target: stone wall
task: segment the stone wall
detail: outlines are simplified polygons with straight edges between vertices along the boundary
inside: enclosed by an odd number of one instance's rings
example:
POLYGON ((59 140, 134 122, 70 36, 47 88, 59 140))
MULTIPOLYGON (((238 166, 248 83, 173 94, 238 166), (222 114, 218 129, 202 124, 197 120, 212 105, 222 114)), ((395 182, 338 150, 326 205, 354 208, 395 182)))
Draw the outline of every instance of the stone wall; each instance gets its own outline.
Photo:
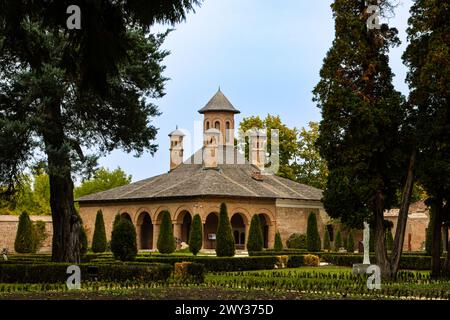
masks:
MULTIPOLYGON (((9 252, 14 252, 14 244, 18 226, 19 216, 7 215, 0 215, 0 249, 7 248, 9 252)), ((51 216, 30 216, 30 219, 34 222, 39 220, 44 221, 46 225, 46 229, 47 237, 43 245, 39 252, 51 252, 52 236, 53 232, 51 216)))

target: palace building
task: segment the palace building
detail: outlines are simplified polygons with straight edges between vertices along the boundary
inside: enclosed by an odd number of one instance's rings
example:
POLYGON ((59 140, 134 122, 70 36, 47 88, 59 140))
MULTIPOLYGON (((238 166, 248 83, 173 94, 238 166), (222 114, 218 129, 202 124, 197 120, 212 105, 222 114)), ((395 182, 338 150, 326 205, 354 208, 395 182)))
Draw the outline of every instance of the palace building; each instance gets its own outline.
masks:
POLYGON ((215 249, 215 235, 218 223, 219 206, 222 202, 226 203, 237 249, 245 249, 251 219, 253 215, 258 215, 263 226, 264 246, 272 248, 276 231, 280 232, 283 244, 292 233, 306 233, 307 217, 312 212, 316 214, 321 238, 329 219, 321 202, 322 190, 263 172, 265 163, 267 138, 262 130, 251 134, 249 146, 249 161, 235 148, 235 114, 240 113, 219 89, 207 104, 197 112, 204 116, 203 147, 183 162, 183 132, 177 129, 169 134, 170 142, 170 171, 154 177, 109 190, 82 197, 77 199, 88 236, 91 242, 97 210, 102 209, 107 236, 110 238, 114 217, 118 214, 128 219, 135 225, 138 237, 137 241, 139 249, 156 249, 162 211, 166 210, 170 212, 174 228, 174 234, 179 243, 188 241, 191 221, 195 214, 199 214, 203 224, 203 249, 215 249))

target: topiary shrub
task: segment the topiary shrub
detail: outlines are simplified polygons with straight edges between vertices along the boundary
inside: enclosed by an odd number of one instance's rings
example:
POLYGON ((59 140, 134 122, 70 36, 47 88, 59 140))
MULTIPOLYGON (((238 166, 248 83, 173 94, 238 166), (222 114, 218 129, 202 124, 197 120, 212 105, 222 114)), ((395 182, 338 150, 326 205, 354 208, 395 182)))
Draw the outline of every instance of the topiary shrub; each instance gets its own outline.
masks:
POLYGON ((202 246, 203 235, 201 219, 199 214, 196 214, 193 218, 190 230, 189 239, 189 251, 193 253, 194 257, 201 250, 202 246))
POLYGON ((325 226, 324 234, 323 249, 329 251, 331 250, 331 245, 330 240, 329 233, 326 227, 325 226))
POLYGON ((260 223, 260 219, 258 215, 254 214, 252 218, 250 226, 248 239, 247 244, 247 250, 250 251, 262 251, 264 243, 262 231, 260 223))
POLYGON ((235 255, 235 240, 233 235, 231 226, 230 221, 228 217, 227 208, 225 203, 221 203, 216 239, 216 253, 218 257, 231 257, 235 255))
POLYGON ((23 211, 19 218, 19 222, 14 245, 14 250, 18 253, 33 253, 35 249, 35 243, 33 225, 31 221, 27 212, 23 211))
POLYGON ((275 235, 274 244, 274 251, 281 251, 283 250, 283 246, 280 233, 277 231, 275 235))
POLYGON ((297 233, 293 233, 295 234, 291 234, 286 242, 286 244, 287 248, 298 249, 306 249, 306 235, 301 234, 297 233))
POLYGON ((34 243, 33 252, 37 252, 42 248, 43 244, 47 237, 48 236, 46 232, 46 226, 44 221, 38 220, 40 221, 36 221, 33 225, 33 235, 34 243))
POLYGON ((310 266, 315 267, 319 266, 320 260, 318 256, 317 255, 307 254, 303 257, 303 262, 305 266, 310 266))
POLYGON ((169 254, 175 252, 176 246, 175 239, 173 233, 173 228, 170 214, 168 211, 164 211, 160 214, 162 214, 162 218, 161 222, 160 231, 157 243, 157 247, 159 252, 165 254, 169 254))
POLYGON ((352 232, 350 231, 347 239, 346 248, 347 252, 352 253, 354 252, 354 240, 352 232))
POLYGON ((321 250, 321 241, 320 236, 318 231, 316 214, 312 212, 311 212, 308 217, 307 228, 307 250, 311 252, 317 252, 321 250))
POLYGON ((334 250, 337 251, 342 247, 342 238, 341 233, 339 230, 336 235, 335 241, 334 244, 334 250))
POLYGON ((94 253, 105 252, 107 244, 105 227, 104 222, 103 215, 101 210, 98 210, 96 216, 95 226, 92 243, 92 250, 94 253))
POLYGON ((116 225, 120 220, 121 218, 120 214, 116 214, 114 219, 113 224, 112 230, 114 230, 114 229, 116 225))
POLYGON ((134 225, 127 219, 121 218, 115 225, 112 232, 111 243, 111 249, 113 253, 115 259, 118 259, 122 261, 130 261, 134 259, 137 254, 136 231, 134 225))

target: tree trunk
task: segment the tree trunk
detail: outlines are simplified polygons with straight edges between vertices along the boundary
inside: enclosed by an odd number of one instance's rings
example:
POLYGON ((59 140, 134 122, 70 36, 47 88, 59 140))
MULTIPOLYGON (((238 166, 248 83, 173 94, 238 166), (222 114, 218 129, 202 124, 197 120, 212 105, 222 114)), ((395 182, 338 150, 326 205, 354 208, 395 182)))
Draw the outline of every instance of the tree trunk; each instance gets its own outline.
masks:
POLYGON ((394 244, 391 256, 391 274, 394 279, 399 268, 400 259, 402 254, 403 248, 408 215, 409 211, 410 201, 413 188, 414 180, 414 169, 416 157, 416 150, 415 147, 411 154, 409 164, 406 181, 402 192, 401 203, 398 217, 397 222, 394 244))
POLYGON ((450 276, 450 262, 449 243, 448 231, 449 229, 448 222, 446 222, 444 228, 444 232, 443 237, 444 235, 444 240, 445 248, 444 248, 447 252, 445 261, 444 266, 444 273, 446 277, 450 276))
POLYGON ((385 245, 385 239, 384 216, 384 194, 379 190, 376 194, 374 202, 375 232, 374 230, 375 250, 375 256, 378 267, 379 266, 381 273, 381 278, 384 280, 391 280, 391 270, 389 262, 385 245))
POLYGON ((43 135, 48 162, 48 166, 50 186, 50 203, 52 214, 53 233, 52 246, 52 261, 59 262, 65 262, 80 263, 80 249, 79 234, 81 226, 80 221, 74 206, 73 195, 73 184, 71 176, 71 164, 68 147, 65 143, 65 137, 61 117, 61 111, 59 103, 53 103, 46 106, 44 116, 46 125, 43 129, 43 135))
POLYGON ((441 273, 441 255, 440 251, 441 247, 442 219, 442 207, 443 201, 440 197, 433 200, 432 207, 433 205, 434 222, 432 226, 433 230, 432 239, 432 258, 431 275, 434 279, 440 277, 441 273))

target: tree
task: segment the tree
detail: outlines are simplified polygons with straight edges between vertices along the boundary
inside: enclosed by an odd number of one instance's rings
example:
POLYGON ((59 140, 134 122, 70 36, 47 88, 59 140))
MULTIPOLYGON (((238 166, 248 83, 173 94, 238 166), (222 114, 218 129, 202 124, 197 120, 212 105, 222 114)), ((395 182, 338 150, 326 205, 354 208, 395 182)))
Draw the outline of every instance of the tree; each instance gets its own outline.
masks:
POLYGON ((201 249, 202 247, 203 235, 202 224, 201 219, 199 214, 196 214, 193 218, 192 223, 190 228, 189 239, 189 243, 188 241, 190 253, 191 251, 195 257, 201 249))
POLYGON ((278 252, 283 250, 283 245, 279 231, 278 230, 275 234, 274 245, 274 251, 278 252))
POLYGON ((235 255, 235 242, 232 231, 231 225, 228 216, 227 208, 225 203, 221 203, 216 239, 216 253, 218 257, 231 257, 235 255))
POLYGON ((297 182, 301 183, 321 189, 325 188, 328 171, 326 161, 321 157, 316 144, 317 139, 319 136, 319 124, 316 122, 309 122, 309 129, 303 128, 300 130, 298 144, 298 149, 296 154, 295 161, 292 165, 294 168, 297 182))
POLYGON ((136 231, 134 225, 128 219, 122 218, 115 226, 112 232, 111 243, 111 251, 113 252, 114 258, 123 261, 130 261, 134 259, 137 254, 136 231))
POLYGON ((14 245, 14 250, 19 253, 33 253, 35 248, 34 239, 34 234, 33 225, 26 211, 23 211, 19 218, 19 222, 14 245))
POLYGON ((347 238, 346 247, 347 252, 352 253, 354 252, 354 242, 353 233, 350 231, 347 238))
POLYGON ((287 248, 300 249, 306 249, 307 247, 307 242, 306 235, 304 234, 294 233, 289 236, 290 237, 286 240, 286 244, 287 248))
POLYGON ((86 232, 83 224, 81 220, 81 227, 79 233, 79 237, 80 255, 81 257, 85 256, 88 250, 88 241, 86 232))
MULTIPOLYGON (((395 28, 389 28, 385 23, 378 29, 368 30, 366 24, 370 16, 365 1, 335 0, 332 6, 335 19, 335 39, 325 59, 320 73, 321 79, 314 90, 314 100, 322 111, 322 116, 317 143, 321 155, 327 162, 329 172, 323 198, 325 208, 332 218, 340 218, 343 224, 352 228, 361 228, 364 221, 373 221, 375 244, 375 256, 383 279, 391 279, 394 270, 388 258, 385 246, 384 213, 394 203, 397 190, 405 183, 403 198, 408 206, 412 187, 412 170, 407 170, 411 151, 409 133, 410 128, 406 123, 408 107, 404 102, 403 96, 395 90, 392 84, 393 74, 389 66, 388 50, 392 46, 396 46, 400 43, 395 28)), ((379 0, 380 16, 385 16, 393 8, 389 0, 379 0)), ((407 210, 406 217, 399 225, 406 224, 407 210)), ((397 241, 403 243, 403 239, 399 237, 397 241)))
POLYGON ((386 231, 386 247, 388 251, 392 251, 393 249, 394 240, 392 234, 392 232, 390 228, 389 227, 386 231))
POLYGON ((107 244, 105 227, 104 223, 103 214, 101 210, 98 210, 96 216, 95 226, 92 243, 92 250, 94 253, 105 252, 107 244))
POLYGON ((320 236, 318 230, 316 214, 312 212, 311 212, 308 217, 307 228, 307 233, 306 237, 307 241, 307 250, 311 252, 317 252, 321 250, 321 241, 320 236))
POLYGON ((75 188, 74 193, 75 198, 78 198, 87 195, 111 189, 117 187, 125 185, 130 183, 132 179, 132 175, 127 175, 120 167, 112 171, 111 171, 106 168, 101 168, 95 171, 93 178, 88 180, 83 181, 81 185, 75 188))
POLYGON ((171 217, 169 211, 163 211, 161 214, 161 219, 160 231, 157 243, 157 247, 159 252, 165 254, 169 254, 174 252, 176 248, 175 239, 173 233, 173 227, 171 217))
POLYGON ((72 2, 52 0, 42 3, 26 0, 0 2, 0 93, 0 184, 5 195, 10 197, 22 172, 30 166, 37 149, 43 150, 48 168, 53 229, 52 261, 80 262, 79 235, 80 223, 74 204, 72 175, 93 168, 97 157, 118 148, 141 155, 145 150, 153 154, 158 146, 152 143, 158 130, 151 123, 151 118, 159 115, 158 108, 149 101, 162 97, 166 79, 162 74, 164 68, 161 63, 168 53, 160 49, 166 34, 156 35, 149 33, 149 27, 156 22, 173 23, 180 22, 199 0, 115 1, 83 2, 82 28, 76 32, 68 30, 62 13, 72 2), (83 154, 83 150, 99 150, 96 154, 90 156, 83 154))
POLYGON ((46 225, 44 221, 38 220, 33 225, 33 241, 34 239, 33 248, 33 253, 37 252, 41 249, 43 244, 47 237, 46 229, 46 225))
POLYGON ((329 251, 331 250, 331 246, 329 233, 326 227, 325 226, 324 232, 323 249, 329 251))
POLYGON ((121 218, 120 214, 116 214, 113 222, 113 228, 112 228, 113 230, 115 226, 119 223, 121 218))
MULTIPOLYGON (((440 253, 441 239, 441 230, 445 212, 445 204, 449 202, 450 176, 450 121, 448 115, 450 111, 450 100, 448 86, 450 79, 450 45, 448 37, 450 30, 450 20, 448 16, 448 6, 435 1, 418 0, 414 2, 410 10, 411 17, 408 21, 409 25, 407 31, 409 42, 408 46, 403 55, 403 61, 408 67, 407 81, 410 89, 409 102, 414 108, 416 119, 416 130, 418 155, 417 164, 417 173, 418 179, 429 197, 428 203, 434 214, 433 223, 429 228, 432 238, 431 252, 432 256, 432 277, 439 277, 441 273, 440 253)), ((446 267, 450 268, 450 264, 446 262, 446 267)), ((447 262, 450 257, 449 252, 447 262)))
POLYGON ((261 225, 259 216, 256 214, 252 217, 251 221, 248 238, 247 243, 247 250, 250 252, 258 251, 262 251, 263 249, 264 243, 261 225))
POLYGON ((342 246, 342 240, 341 233, 339 230, 336 235, 336 237, 334 243, 334 247, 335 251, 338 251, 342 246))

